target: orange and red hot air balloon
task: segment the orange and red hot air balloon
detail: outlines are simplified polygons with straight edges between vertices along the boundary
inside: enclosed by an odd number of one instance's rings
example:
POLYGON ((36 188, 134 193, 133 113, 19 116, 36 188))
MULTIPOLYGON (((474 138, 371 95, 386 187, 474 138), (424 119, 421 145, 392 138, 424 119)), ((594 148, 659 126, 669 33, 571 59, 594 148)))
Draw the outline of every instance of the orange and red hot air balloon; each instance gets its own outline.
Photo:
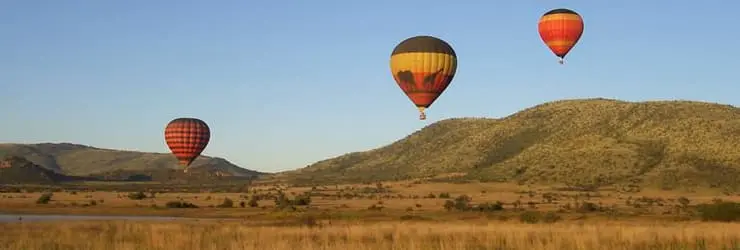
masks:
POLYGON ((564 64, 564 58, 576 44, 579 40, 583 32, 584 26, 583 20, 579 14, 572 10, 561 8, 546 12, 540 19, 538 25, 538 29, 540 37, 555 55, 559 57, 559 63, 564 64))
POLYGON ((457 60, 456 53, 448 43, 438 38, 430 36, 416 36, 407 39, 398 44, 391 54, 390 63, 391 72, 395 81, 402 90, 417 107, 420 113, 420 120, 426 120, 425 109, 430 107, 433 102, 441 95, 451 82, 455 74, 457 67, 457 60))
POLYGON ((177 158, 179 165, 185 168, 183 172, 187 172, 189 166, 202 152, 206 147, 210 139, 210 130, 207 124, 202 120, 195 118, 176 118, 168 123, 164 132, 166 143, 175 157, 177 158))

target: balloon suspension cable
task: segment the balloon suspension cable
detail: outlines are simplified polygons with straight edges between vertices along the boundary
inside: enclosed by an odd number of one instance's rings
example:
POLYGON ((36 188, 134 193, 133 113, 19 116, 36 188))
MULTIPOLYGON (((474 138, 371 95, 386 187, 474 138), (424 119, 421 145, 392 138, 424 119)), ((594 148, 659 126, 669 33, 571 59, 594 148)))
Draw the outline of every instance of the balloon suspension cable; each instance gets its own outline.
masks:
POLYGON ((564 58, 560 57, 559 60, 559 64, 562 64, 560 65, 564 64, 564 58))
POLYGON ((426 120, 425 107, 418 107, 419 113, 420 111, 419 120, 426 120))

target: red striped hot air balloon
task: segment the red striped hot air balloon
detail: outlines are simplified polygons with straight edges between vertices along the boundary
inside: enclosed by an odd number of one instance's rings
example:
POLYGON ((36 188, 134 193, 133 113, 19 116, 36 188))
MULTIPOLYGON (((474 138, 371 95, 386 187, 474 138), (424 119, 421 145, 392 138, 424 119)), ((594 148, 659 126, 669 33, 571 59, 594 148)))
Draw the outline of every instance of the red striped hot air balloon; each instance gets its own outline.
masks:
POLYGON ((187 172, 189 166, 202 152, 206 147, 210 139, 210 130, 207 124, 202 120, 195 118, 176 118, 168 123, 164 132, 166 143, 173 154, 177 158, 179 165, 184 167, 184 171, 187 172))
POLYGON ((580 15, 572 10, 561 8, 546 12, 539 20, 538 27, 539 35, 544 42, 559 59, 560 64, 564 64, 564 58, 571 50, 574 47, 581 37, 584 29, 584 24, 580 15))

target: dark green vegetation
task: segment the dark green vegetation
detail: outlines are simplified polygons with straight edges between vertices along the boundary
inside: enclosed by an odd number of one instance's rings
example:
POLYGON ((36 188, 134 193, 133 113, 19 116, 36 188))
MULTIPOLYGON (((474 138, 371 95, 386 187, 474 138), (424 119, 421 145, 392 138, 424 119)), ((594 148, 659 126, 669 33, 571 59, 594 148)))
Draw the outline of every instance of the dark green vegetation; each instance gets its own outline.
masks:
POLYGON ((416 178, 439 178, 440 174, 462 173, 453 177, 444 177, 442 181, 513 181, 521 183, 558 184, 588 188, 609 185, 615 185, 623 188, 652 185, 665 189, 710 187, 736 191, 740 189, 740 132, 740 109, 732 106, 698 102, 681 101, 627 102, 604 99, 555 101, 536 106, 501 119, 449 119, 435 123, 388 146, 364 152, 356 152, 318 162, 303 169, 284 173, 284 176, 306 184, 333 181, 361 182, 416 178))
POLYGON ((176 180, 212 180, 248 178, 263 174, 258 172, 241 168, 221 158, 199 157, 193 164, 189 174, 182 173, 181 169, 177 166, 175 158, 171 154, 148 153, 94 148, 86 146, 64 143, 59 144, 43 143, 41 144, 0 144, 0 184, 36 183, 43 184, 82 180, 147 181, 155 181, 164 182, 176 180))
POLYGON ((88 180, 92 178, 75 177, 63 175, 39 166, 28 161, 24 158, 15 156, 7 156, 0 161, 0 183, 7 184, 24 184, 28 183, 47 184, 52 184, 65 181, 79 181, 88 180))

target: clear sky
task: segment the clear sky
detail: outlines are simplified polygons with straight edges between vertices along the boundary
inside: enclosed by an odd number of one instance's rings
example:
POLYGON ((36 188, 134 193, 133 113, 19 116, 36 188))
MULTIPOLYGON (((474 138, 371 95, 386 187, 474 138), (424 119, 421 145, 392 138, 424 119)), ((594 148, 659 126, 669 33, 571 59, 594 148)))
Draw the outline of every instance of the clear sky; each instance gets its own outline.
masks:
POLYGON ((268 172, 298 168, 326 158, 386 145, 438 120, 456 117, 502 117, 536 104, 559 99, 602 97, 637 101, 663 99, 691 99, 739 106, 740 38, 740 2, 727 0, 707 2, 683 0, 629 1, 423 1, 411 0, 341 1, 145 0, 108 1, 82 0, 0 0, 0 142, 32 143, 43 142, 70 142, 98 147, 168 153, 162 132, 166 123, 177 117, 195 116, 209 123, 213 137, 204 155, 223 157, 243 167, 268 172), (436 36, 449 42, 458 53, 459 67, 453 83, 428 111, 427 121, 419 121, 417 110, 392 79, 388 61, 393 47, 407 37, 424 34, 436 36), (547 10, 562 7, 571 8, 584 16, 585 33, 562 67, 537 34, 537 20, 547 10))

